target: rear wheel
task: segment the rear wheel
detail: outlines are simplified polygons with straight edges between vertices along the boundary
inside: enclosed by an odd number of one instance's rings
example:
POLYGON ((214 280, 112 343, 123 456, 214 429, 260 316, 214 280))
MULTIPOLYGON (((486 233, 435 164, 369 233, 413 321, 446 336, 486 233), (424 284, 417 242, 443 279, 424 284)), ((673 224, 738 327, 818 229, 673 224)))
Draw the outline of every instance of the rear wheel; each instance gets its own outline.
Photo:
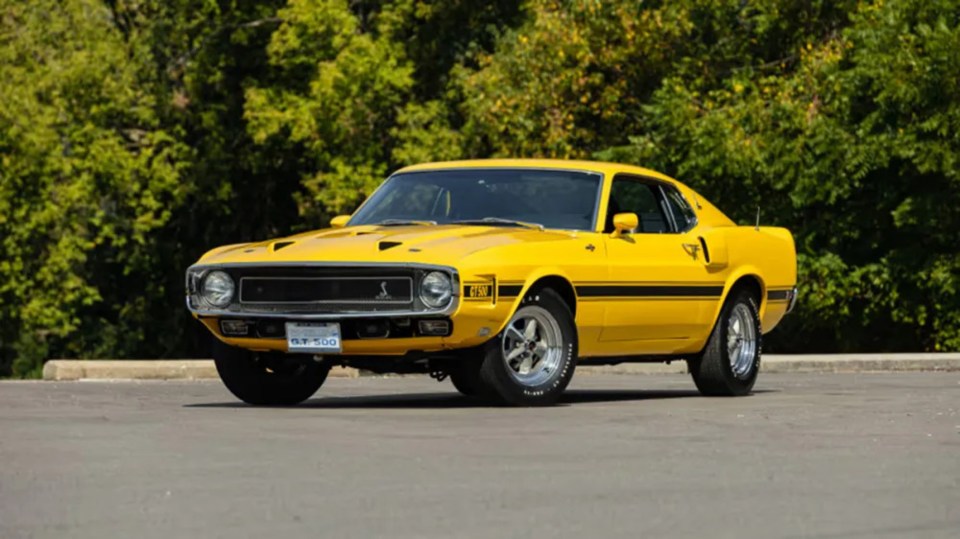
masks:
POLYGON ((740 396, 749 394, 753 387, 759 372, 762 343, 762 334, 759 314, 756 301, 747 291, 739 290, 732 293, 722 309, 718 320, 704 350, 699 357, 689 361, 690 372, 697 387, 703 395, 714 396, 740 396))
POLYGON ((217 340, 214 344, 213 354, 216 367, 221 379, 230 392, 244 402, 255 405, 295 405, 311 397, 325 381, 330 368, 313 361, 312 357, 291 354, 254 352, 244 349, 230 346, 217 340))
POLYGON ((574 373, 578 345, 576 329, 571 311, 557 293, 550 289, 543 289, 527 295, 501 334, 487 344, 480 374, 483 381, 499 399, 508 404, 520 406, 541 406, 555 403, 568 384, 574 373))

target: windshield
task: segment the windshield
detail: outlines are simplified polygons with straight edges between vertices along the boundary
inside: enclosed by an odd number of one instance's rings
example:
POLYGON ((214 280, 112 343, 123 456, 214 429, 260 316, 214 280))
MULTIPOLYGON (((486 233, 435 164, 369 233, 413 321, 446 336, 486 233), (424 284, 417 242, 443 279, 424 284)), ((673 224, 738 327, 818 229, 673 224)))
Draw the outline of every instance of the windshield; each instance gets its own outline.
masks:
POLYGON ((406 173, 394 175, 380 187, 350 220, 349 225, 378 224, 440 224, 464 222, 468 224, 509 225, 541 225, 547 228, 589 230, 594 229, 596 206, 601 180, 600 174, 594 173, 552 170, 522 169, 462 169, 406 173))

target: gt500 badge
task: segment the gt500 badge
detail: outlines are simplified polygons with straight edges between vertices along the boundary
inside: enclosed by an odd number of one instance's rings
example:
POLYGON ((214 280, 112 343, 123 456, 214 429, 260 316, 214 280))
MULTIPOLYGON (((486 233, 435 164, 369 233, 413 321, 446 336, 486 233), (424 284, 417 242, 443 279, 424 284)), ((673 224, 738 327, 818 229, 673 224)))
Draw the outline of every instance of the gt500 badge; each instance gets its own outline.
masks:
POLYGON ((493 287, 491 283, 465 283, 465 298, 474 300, 491 299, 493 287))

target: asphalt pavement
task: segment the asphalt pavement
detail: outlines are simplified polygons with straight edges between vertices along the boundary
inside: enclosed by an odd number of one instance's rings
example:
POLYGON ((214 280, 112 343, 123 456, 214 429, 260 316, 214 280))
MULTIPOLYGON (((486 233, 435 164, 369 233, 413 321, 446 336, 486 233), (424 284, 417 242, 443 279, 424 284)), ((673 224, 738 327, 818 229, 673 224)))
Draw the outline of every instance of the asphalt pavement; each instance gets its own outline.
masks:
POLYGON ((217 382, 0 382, 0 538, 347 537, 690 537, 825 538, 960 537, 960 373, 931 373, 762 375, 755 395, 740 399, 701 398, 684 375, 598 375, 577 377, 562 404, 553 408, 517 409, 480 406, 426 377, 330 379, 313 400, 297 408, 252 408, 239 403, 217 382))

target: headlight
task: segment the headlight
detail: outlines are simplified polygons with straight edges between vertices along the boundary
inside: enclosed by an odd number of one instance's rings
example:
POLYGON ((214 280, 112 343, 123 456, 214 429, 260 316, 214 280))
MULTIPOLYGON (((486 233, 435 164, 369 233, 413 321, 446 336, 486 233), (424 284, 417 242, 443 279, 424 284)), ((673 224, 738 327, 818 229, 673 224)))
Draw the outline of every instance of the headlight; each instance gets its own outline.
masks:
POLYGON ((235 285, 233 279, 226 273, 222 271, 212 271, 205 276, 202 281, 200 291, 201 297, 208 303, 213 306, 221 308, 228 306, 233 298, 235 289, 235 285))
POLYGON ((434 309, 445 307, 451 300, 453 293, 451 279, 445 274, 438 271, 434 271, 427 274, 422 280, 420 284, 420 300, 428 307, 434 309))

